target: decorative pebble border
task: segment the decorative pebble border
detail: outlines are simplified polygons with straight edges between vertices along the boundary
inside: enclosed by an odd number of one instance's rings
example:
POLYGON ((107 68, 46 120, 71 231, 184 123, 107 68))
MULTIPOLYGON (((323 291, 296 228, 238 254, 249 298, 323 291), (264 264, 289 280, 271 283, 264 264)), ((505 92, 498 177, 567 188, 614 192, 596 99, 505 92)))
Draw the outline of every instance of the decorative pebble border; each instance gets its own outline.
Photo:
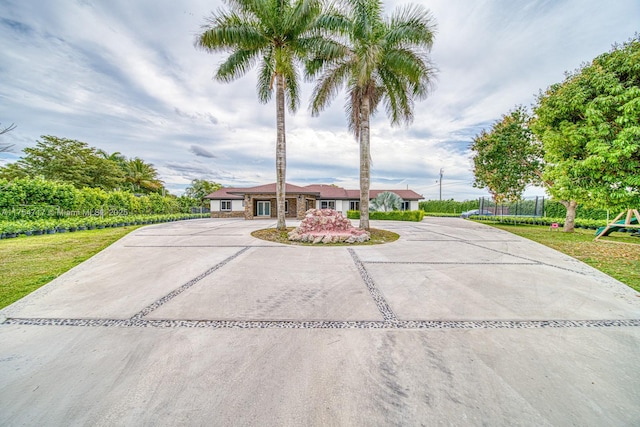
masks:
POLYGON ((53 318, 8 318, 2 324, 7 325, 52 326, 107 327, 168 328, 201 328, 224 329, 396 329, 409 330, 432 329, 533 329, 578 328, 631 327, 640 327, 640 319, 566 320, 489 320, 475 321, 433 320, 417 321, 413 320, 397 321, 230 321, 208 320, 157 320, 135 319, 75 319, 53 318))
MULTIPOLYGON (((399 320, 369 274, 364 264, 475 264, 498 265, 545 265, 570 271, 572 270, 513 255, 497 250, 480 246, 461 239, 454 240, 471 244, 488 250, 522 259, 529 262, 510 263, 488 262, 463 263, 457 262, 409 262, 361 261, 354 249, 347 249, 379 310, 383 317, 384 321, 290 321, 268 320, 257 321, 245 320, 221 320, 145 319, 143 318, 239 256, 254 246, 239 246, 231 245, 227 247, 241 247, 242 249, 148 306, 128 319, 110 319, 46 318, 0 318, 0 325, 102 327, 143 328, 200 328, 223 329, 385 329, 408 330, 459 329, 527 329, 574 328, 640 327, 640 319, 561 320, 486 320, 468 321, 446 320, 399 320)), ((174 247, 201 247, 199 246, 170 246, 174 247)), ((280 246, 259 246, 263 247, 282 247, 280 246)))
POLYGON ((385 299, 377 288, 374 282, 369 275, 364 265, 352 248, 348 248, 348 251, 355 263, 358 270, 370 293, 385 321, 397 322, 397 317, 385 299))

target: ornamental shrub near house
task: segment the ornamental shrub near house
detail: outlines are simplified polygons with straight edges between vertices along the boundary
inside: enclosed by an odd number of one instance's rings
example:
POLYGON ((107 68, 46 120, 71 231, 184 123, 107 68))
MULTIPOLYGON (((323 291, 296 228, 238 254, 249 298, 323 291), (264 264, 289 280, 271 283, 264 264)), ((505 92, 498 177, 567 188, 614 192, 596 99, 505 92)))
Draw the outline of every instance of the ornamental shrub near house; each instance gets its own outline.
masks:
MULTIPOLYGON (((370 212, 369 218, 372 220, 383 220, 406 221, 420 222, 424 217, 424 211, 420 210, 415 211, 389 211, 391 212, 374 211, 370 212)), ((351 210, 347 212, 347 217, 350 219, 360 219, 360 212, 351 210)))

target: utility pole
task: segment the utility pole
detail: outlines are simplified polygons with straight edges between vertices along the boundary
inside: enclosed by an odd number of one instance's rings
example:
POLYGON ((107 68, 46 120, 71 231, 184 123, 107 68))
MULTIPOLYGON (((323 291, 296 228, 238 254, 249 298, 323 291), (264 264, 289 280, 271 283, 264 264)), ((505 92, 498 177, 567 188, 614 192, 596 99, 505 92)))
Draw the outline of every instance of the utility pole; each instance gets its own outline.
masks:
POLYGON ((439 187, 440 185, 439 192, 439 200, 442 201, 442 185, 443 173, 444 171, 442 167, 440 170, 439 187))

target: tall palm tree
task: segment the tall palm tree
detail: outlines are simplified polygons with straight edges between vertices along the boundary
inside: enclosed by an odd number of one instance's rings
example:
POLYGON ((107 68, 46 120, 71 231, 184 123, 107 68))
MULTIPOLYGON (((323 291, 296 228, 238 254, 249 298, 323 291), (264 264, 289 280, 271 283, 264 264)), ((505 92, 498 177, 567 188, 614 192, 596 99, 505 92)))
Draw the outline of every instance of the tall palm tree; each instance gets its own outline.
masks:
POLYGON ((420 6, 411 5, 397 10, 390 19, 384 19, 382 0, 346 0, 343 19, 334 19, 332 30, 343 36, 333 38, 333 43, 324 43, 314 54, 314 58, 307 62, 306 71, 308 79, 319 78, 313 93, 311 105, 312 114, 316 115, 327 106, 344 85, 347 90, 346 110, 350 129, 358 140, 360 148, 360 228, 369 230, 370 144, 370 120, 382 101, 392 125, 412 122, 414 101, 426 98, 435 72, 428 56, 434 39, 435 23, 428 10, 420 6))
POLYGON ((291 112, 295 112, 299 105, 299 77, 296 67, 297 63, 305 59, 310 46, 317 42, 319 35, 318 17, 321 16, 322 9, 319 0, 228 0, 229 11, 219 10, 211 16, 196 39, 196 46, 210 52, 228 52, 229 56, 217 69, 215 79, 222 82, 230 82, 244 75, 259 62, 259 71, 257 89, 260 102, 265 103, 271 100, 275 83, 277 127, 276 154, 276 173, 277 229, 286 230, 285 210, 286 150, 285 127, 285 101, 288 101, 288 107, 291 112))
POLYGON ((97 149, 96 154, 100 157, 104 159, 112 161, 122 167, 127 163, 127 158, 119 152, 117 151, 110 154, 107 152, 101 149, 97 149))
POLYGON ((125 180, 130 186, 132 191, 148 193, 156 192, 162 189, 162 182, 158 178, 158 173, 153 164, 147 163, 143 160, 137 157, 127 161, 126 166, 126 171, 125 180))

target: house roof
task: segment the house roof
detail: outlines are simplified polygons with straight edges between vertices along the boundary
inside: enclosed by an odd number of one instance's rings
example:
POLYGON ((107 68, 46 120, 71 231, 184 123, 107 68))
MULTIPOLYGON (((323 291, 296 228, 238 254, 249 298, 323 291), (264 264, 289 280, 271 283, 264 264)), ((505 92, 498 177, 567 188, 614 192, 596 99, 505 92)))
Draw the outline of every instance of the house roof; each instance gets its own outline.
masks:
MULTIPOLYGON (((348 200, 358 200, 360 197, 360 190, 347 190, 343 188, 332 185, 320 184, 315 184, 302 187, 286 183, 286 194, 298 194, 313 195, 321 199, 348 200)), ((207 199, 213 199, 217 200, 228 199, 243 199, 244 194, 276 194, 276 184, 273 183, 254 187, 236 188, 223 188, 205 197, 207 199)), ((420 200, 424 197, 412 190, 377 190, 373 189, 369 191, 371 200, 376 197, 381 193, 388 191, 396 194, 404 200, 420 200)))
MULTIPOLYGON (((420 200, 424 198, 423 196, 419 194, 412 190, 407 189, 405 190, 397 190, 370 190, 370 198, 376 198, 380 193, 387 192, 391 192, 397 194, 401 198, 406 201, 407 200, 420 200)), ((359 199, 359 190, 354 190, 357 192, 357 196, 359 199)))
POLYGON ((232 199, 243 200, 244 198, 241 194, 239 196, 237 192, 244 190, 240 188, 222 188, 204 197, 206 199, 232 199))
MULTIPOLYGON (((306 186, 307 189, 320 193, 320 198, 327 199, 349 199, 347 192, 344 188, 331 185, 319 184, 315 184, 306 186)), ((359 189, 358 192, 359 195, 359 189)))
MULTIPOLYGON (((253 187, 239 189, 235 189, 234 193, 247 194, 265 194, 276 193, 276 183, 269 184, 253 187)), ((285 191, 287 193, 305 194, 312 195, 321 195, 316 191, 314 191, 307 188, 294 185, 287 183, 286 182, 285 191)))

